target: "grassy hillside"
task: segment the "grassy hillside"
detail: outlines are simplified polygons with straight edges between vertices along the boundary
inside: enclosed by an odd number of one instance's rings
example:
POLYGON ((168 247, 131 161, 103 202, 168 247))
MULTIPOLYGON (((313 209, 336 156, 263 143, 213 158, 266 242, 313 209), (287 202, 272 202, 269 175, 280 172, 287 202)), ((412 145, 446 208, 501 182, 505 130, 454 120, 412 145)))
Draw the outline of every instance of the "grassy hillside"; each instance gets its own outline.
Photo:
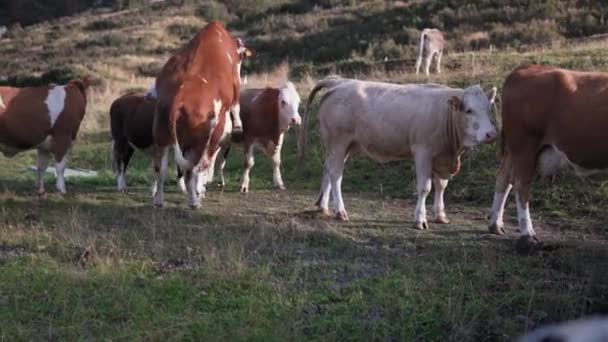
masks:
POLYGON ((168 187, 168 209, 156 210, 149 205, 150 159, 138 153, 129 172, 130 194, 117 194, 109 160, 110 140, 107 110, 114 99, 128 90, 146 88, 165 59, 210 19, 220 19, 259 52, 259 57, 243 66, 251 86, 278 85, 289 74, 305 99, 315 79, 333 71, 361 78, 398 82, 426 82, 427 78, 411 74, 418 29, 431 25, 445 29, 452 44, 442 75, 432 75, 429 81, 459 86, 477 83, 501 86, 507 72, 524 61, 578 69, 608 71, 607 41, 564 41, 600 32, 605 19, 599 1, 469 1, 464 8, 459 1, 368 1, 230 0, 221 2, 170 2, 143 7, 135 1, 123 1, 117 8, 87 10, 79 15, 12 29, 0 43, 0 83, 21 85, 60 82, 87 71, 94 76, 88 111, 68 166, 97 169, 99 176, 93 179, 68 179, 68 196, 55 195, 51 176, 46 180, 50 193, 43 197, 34 196, 33 174, 23 170, 36 163, 32 152, 8 159, 0 155, 0 340, 72 340, 95 339, 126 340, 367 340, 507 341, 541 324, 608 311, 607 215, 608 191, 605 181, 584 182, 568 174, 534 183, 532 217, 545 247, 534 255, 524 257, 514 254, 516 216, 511 198, 505 219, 510 236, 504 238, 486 235, 486 217, 491 201, 496 167, 495 146, 482 146, 464 156, 462 171, 448 186, 446 205, 452 223, 422 232, 411 229, 415 199, 413 163, 408 161, 380 165, 356 156, 346 166, 343 188, 351 222, 338 223, 312 212, 324 153, 319 141, 315 102, 311 110, 310 145, 304 169, 295 169, 295 131, 290 132, 283 149, 283 172, 288 192, 273 192, 270 162, 258 154, 249 196, 237 193, 242 163, 238 148, 227 163, 227 190, 212 188, 199 211, 184 209, 184 197, 175 190, 173 180, 168 187), (486 31, 495 49, 471 52, 463 35, 486 31))

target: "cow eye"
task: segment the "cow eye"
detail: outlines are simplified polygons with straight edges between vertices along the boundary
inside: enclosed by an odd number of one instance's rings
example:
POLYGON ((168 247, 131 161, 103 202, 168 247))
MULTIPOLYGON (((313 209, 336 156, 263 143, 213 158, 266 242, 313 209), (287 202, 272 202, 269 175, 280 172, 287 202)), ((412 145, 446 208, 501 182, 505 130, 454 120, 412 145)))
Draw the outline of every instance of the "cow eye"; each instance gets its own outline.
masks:
POLYGON ((284 100, 281 101, 281 106, 283 106, 283 107, 287 105, 286 101, 284 100))
POLYGON ((472 114, 472 109, 467 109, 466 112, 468 114, 472 114))

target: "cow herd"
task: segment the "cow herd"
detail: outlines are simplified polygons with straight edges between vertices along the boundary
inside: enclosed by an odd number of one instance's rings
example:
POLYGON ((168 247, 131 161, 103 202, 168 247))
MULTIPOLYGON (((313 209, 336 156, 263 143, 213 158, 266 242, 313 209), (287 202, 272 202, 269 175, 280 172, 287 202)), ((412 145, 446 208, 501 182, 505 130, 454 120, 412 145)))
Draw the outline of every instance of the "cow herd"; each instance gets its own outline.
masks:
MULTIPOLYGON (((460 157, 467 148, 499 140, 501 163, 497 176, 489 230, 494 234, 504 234, 503 219, 505 203, 511 188, 515 189, 519 227, 524 242, 533 244, 536 240, 529 209, 531 183, 536 174, 547 175, 565 166, 572 166, 577 173, 585 175, 608 169, 608 142, 605 131, 608 127, 608 73, 580 72, 535 65, 524 65, 515 69, 507 78, 502 91, 502 128, 500 135, 490 119, 497 93, 496 86, 487 89, 474 85, 461 89, 435 84, 395 84, 348 79, 335 76, 326 77, 312 89, 307 102, 307 110, 318 92, 325 89, 318 110, 321 139, 326 152, 317 204, 320 211, 330 215, 330 198, 337 220, 348 220, 341 189, 345 161, 357 150, 379 162, 414 159, 418 199, 414 213, 414 226, 419 229, 429 228, 425 203, 433 185, 435 191, 432 222, 448 223, 443 196, 449 181, 460 170, 460 157)), ((164 186, 171 150, 176 162, 181 190, 187 194, 188 206, 199 208, 207 184, 213 180, 217 164, 220 186, 224 185, 224 163, 233 143, 243 145, 245 164, 239 190, 249 192, 249 173, 254 164, 253 151, 256 146, 272 159, 274 186, 285 189, 280 170, 282 144, 289 127, 302 124, 298 141, 298 156, 301 161, 305 155, 308 112, 301 118, 298 111, 301 99, 293 83, 287 82, 279 88, 241 89, 240 71, 243 60, 255 56, 255 52, 229 33, 221 23, 211 22, 168 60, 147 93, 128 93, 115 100, 110 107, 113 164, 119 191, 127 191, 127 167, 135 150, 145 151, 151 156, 156 177, 153 189, 153 206, 164 206, 164 186)), ((65 193, 64 173, 67 157, 86 110, 86 91, 90 81, 86 78, 61 85, 22 88, 0 87, 0 151, 9 157, 29 149, 38 150, 37 192, 44 193, 43 176, 52 154, 56 163, 58 192, 65 193)), ((421 50, 416 69, 420 67, 423 47, 426 51, 425 69, 427 75, 432 57, 436 55, 439 67, 444 40, 439 31, 424 30, 421 37, 421 50)))

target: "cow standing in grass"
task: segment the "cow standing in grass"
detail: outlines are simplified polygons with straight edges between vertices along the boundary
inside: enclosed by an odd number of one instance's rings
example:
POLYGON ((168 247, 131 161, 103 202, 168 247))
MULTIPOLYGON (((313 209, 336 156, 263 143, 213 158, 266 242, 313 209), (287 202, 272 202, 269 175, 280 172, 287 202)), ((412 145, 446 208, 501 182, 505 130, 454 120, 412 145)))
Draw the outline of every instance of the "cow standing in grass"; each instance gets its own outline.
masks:
MULTIPOLYGON (((477 84, 463 90, 435 84, 409 84, 403 85, 328 77, 314 87, 308 99, 307 112, 316 94, 322 89, 328 89, 320 101, 319 116, 321 136, 326 152, 320 191, 316 204, 324 213, 329 213, 329 198, 331 193, 336 217, 341 220, 349 220, 342 198, 341 185, 345 162, 351 153, 360 150, 373 159, 382 162, 407 159, 415 159, 418 196, 414 219, 417 229, 428 229, 425 201, 431 189, 431 182, 435 185, 435 201, 433 208, 436 223, 448 223, 444 207, 443 195, 449 180, 460 168, 460 156, 465 148, 494 141, 497 135, 489 116, 496 93, 495 87, 486 94, 477 84)), ((308 115, 306 112, 300 139, 300 156, 304 156, 305 138, 308 115)))
MULTIPOLYGON (((291 125, 299 125, 301 120, 298 110, 300 98, 295 87, 292 82, 287 82, 279 88, 248 89, 241 91, 240 98, 241 117, 243 124, 243 136, 242 143, 244 150, 244 170, 241 182, 240 192, 249 192, 249 173, 254 164, 254 147, 261 149, 266 155, 272 159, 273 167, 273 180, 275 187, 281 190, 285 189, 280 170, 281 158, 281 149, 285 134, 291 125)), ((217 162, 219 166, 220 187, 225 185, 224 174, 225 161, 231 149, 231 140, 228 136, 222 143, 217 162)), ((209 180, 213 179, 213 169, 211 169, 209 180)))
POLYGON ((199 31, 197 35, 166 62, 156 80, 155 88, 158 97, 153 128, 154 146, 154 166, 157 177, 156 190, 153 201, 154 206, 160 207, 164 206, 164 182, 167 170, 168 148, 173 148, 177 165, 184 171, 189 207, 199 208, 202 195, 199 184, 206 182, 200 177, 207 173, 225 132, 224 127, 230 118, 229 112, 233 112, 233 134, 238 134, 234 130, 242 127, 239 116, 240 69, 243 58, 252 55, 251 51, 245 47, 239 39, 235 39, 220 22, 211 22, 199 31))
POLYGON ((606 132, 608 131, 608 73, 574 71, 538 65, 523 65, 511 72, 504 84, 502 98, 502 136, 500 149, 502 162, 497 177, 489 231, 496 234, 504 234, 504 225, 503 221, 504 209, 509 192, 514 186, 515 190, 519 230, 521 234, 520 247, 527 249, 534 246, 537 240, 530 216, 529 205, 531 184, 536 174, 551 175, 563 167, 570 166, 577 174, 584 176, 608 171, 608 141, 606 132))
POLYGON ((441 63, 445 42, 443 35, 438 29, 433 29, 425 28, 421 33, 419 51, 416 63, 416 74, 419 74, 420 69, 423 58, 425 63, 424 70, 426 76, 428 77, 430 72, 430 67, 433 57, 436 57, 436 69, 437 73, 441 73, 441 63))
POLYGON ((34 87, 17 88, 13 87, 0 87, 0 151, 6 156, 11 157, 21 152, 32 149, 36 149, 38 153, 37 168, 37 187, 39 195, 45 192, 43 178, 47 168, 51 154, 55 160, 57 190, 61 193, 66 193, 64 174, 68 158, 67 154, 71 148, 85 114, 87 102, 86 91, 89 86, 89 80, 86 76, 83 80, 72 80, 65 85, 53 85, 34 87))

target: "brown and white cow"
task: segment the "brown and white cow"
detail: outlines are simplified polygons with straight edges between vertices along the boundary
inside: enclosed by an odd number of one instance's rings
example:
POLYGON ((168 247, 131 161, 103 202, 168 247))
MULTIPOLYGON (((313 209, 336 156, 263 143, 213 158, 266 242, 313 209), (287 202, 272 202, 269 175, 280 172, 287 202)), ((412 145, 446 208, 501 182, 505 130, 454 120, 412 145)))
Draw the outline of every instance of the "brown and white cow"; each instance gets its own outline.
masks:
POLYGON ((37 183, 38 193, 45 193, 43 177, 49 162, 50 155, 53 154, 56 164, 56 187, 59 192, 66 193, 64 174, 67 162, 67 155, 76 137, 82 120, 85 114, 87 102, 86 91, 89 85, 89 80, 86 76, 83 80, 72 80, 65 85, 53 85, 21 88, 9 87, 0 87, 0 152, 9 157, 30 149, 37 149, 38 155, 37 167, 38 171, 37 183))
POLYGON ((504 84, 502 99, 502 135, 501 148, 502 162, 497 177, 489 231, 498 234, 504 234, 503 214, 507 197, 513 185, 515 189, 519 228, 522 235, 520 241, 527 247, 537 241, 529 211, 530 189, 535 174, 548 175, 569 164, 577 174, 584 176, 608 170, 608 141, 606 133, 608 129, 608 73, 574 71, 538 65, 525 65, 517 68, 508 76, 504 84))
MULTIPOLYGON (((327 91, 320 101, 319 118, 321 136, 326 152, 320 191, 316 204, 324 213, 329 213, 329 199, 331 190, 336 217, 341 220, 348 220, 341 193, 341 185, 345 161, 351 153, 360 150, 373 159, 380 162, 409 159, 415 160, 418 197, 414 218, 415 225, 419 230, 428 228, 425 200, 431 189, 431 183, 435 184, 435 201, 433 208, 436 223, 448 223, 444 207, 443 195, 449 180, 460 168, 460 157, 465 148, 492 141, 498 136, 489 116, 497 89, 493 88, 486 94, 478 84, 461 90, 436 84, 395 84, 328 77, 314 87, 308 99, 307 112, 316 93, 326 87, 327 91)), ((305 113, 301 132, 306 133, 307 117, 305 113)), ((304 156, 303 150, 299 155, 304 156)))
MULTIPOLYGON (((254 146, 260 149, 273 161, 273 183, 279 189, 284 190, 285 188, 280 171, 281 157, 281 149, 285 134, 291 125, 299 125, 301 120, 298 110, 300 101, 300 97, 293 83, 288 81, 280 88, 247 89, 242 91, 240 95, 241 117, 243 124, 243 134, 242 143, 244 150, 244 171, 241 182, 240 192, 249 192, 249 173, 254 164, 254 146)), ((225 166, 225 161, 230 151, 231 145, 231 140, 228 136, 222 143, 218 156, 220 186, 224 187, 225 183, 223 171, 225 166)), ((211 168, 209 182, 213 180, 213 168, 211 168)))
POLYGON ((155 206, 162 207, 164 203, 164 181, 167 169, 168 148, 173 147, 177 164, 184 172, 190 207, 199 207, 202 193, 198 190, 199 178, 206 173, 223 137, 228 112, 233 111, 234 126, 239 126, 240 66, 243 58, 252 55, 239 39, 235 39, 220 22, 212 22, 207 25, 188 43, 166 62, 157 78, 155 87, 158 97, 153 128, 154 146, 154 167, 157 174, 157 189, 153 202, 155 206))
POLYGON ((425 28, 421 33, 419 52, 416 63, 416 74, 420 74, 419 73, 423 57, 425 61, 424 71, 427 78, 429 75, 432 58, 436 56, 436 69, 437 73, 441 73, 441 61, 445 44, 444 35, 437 29, 425 28))

